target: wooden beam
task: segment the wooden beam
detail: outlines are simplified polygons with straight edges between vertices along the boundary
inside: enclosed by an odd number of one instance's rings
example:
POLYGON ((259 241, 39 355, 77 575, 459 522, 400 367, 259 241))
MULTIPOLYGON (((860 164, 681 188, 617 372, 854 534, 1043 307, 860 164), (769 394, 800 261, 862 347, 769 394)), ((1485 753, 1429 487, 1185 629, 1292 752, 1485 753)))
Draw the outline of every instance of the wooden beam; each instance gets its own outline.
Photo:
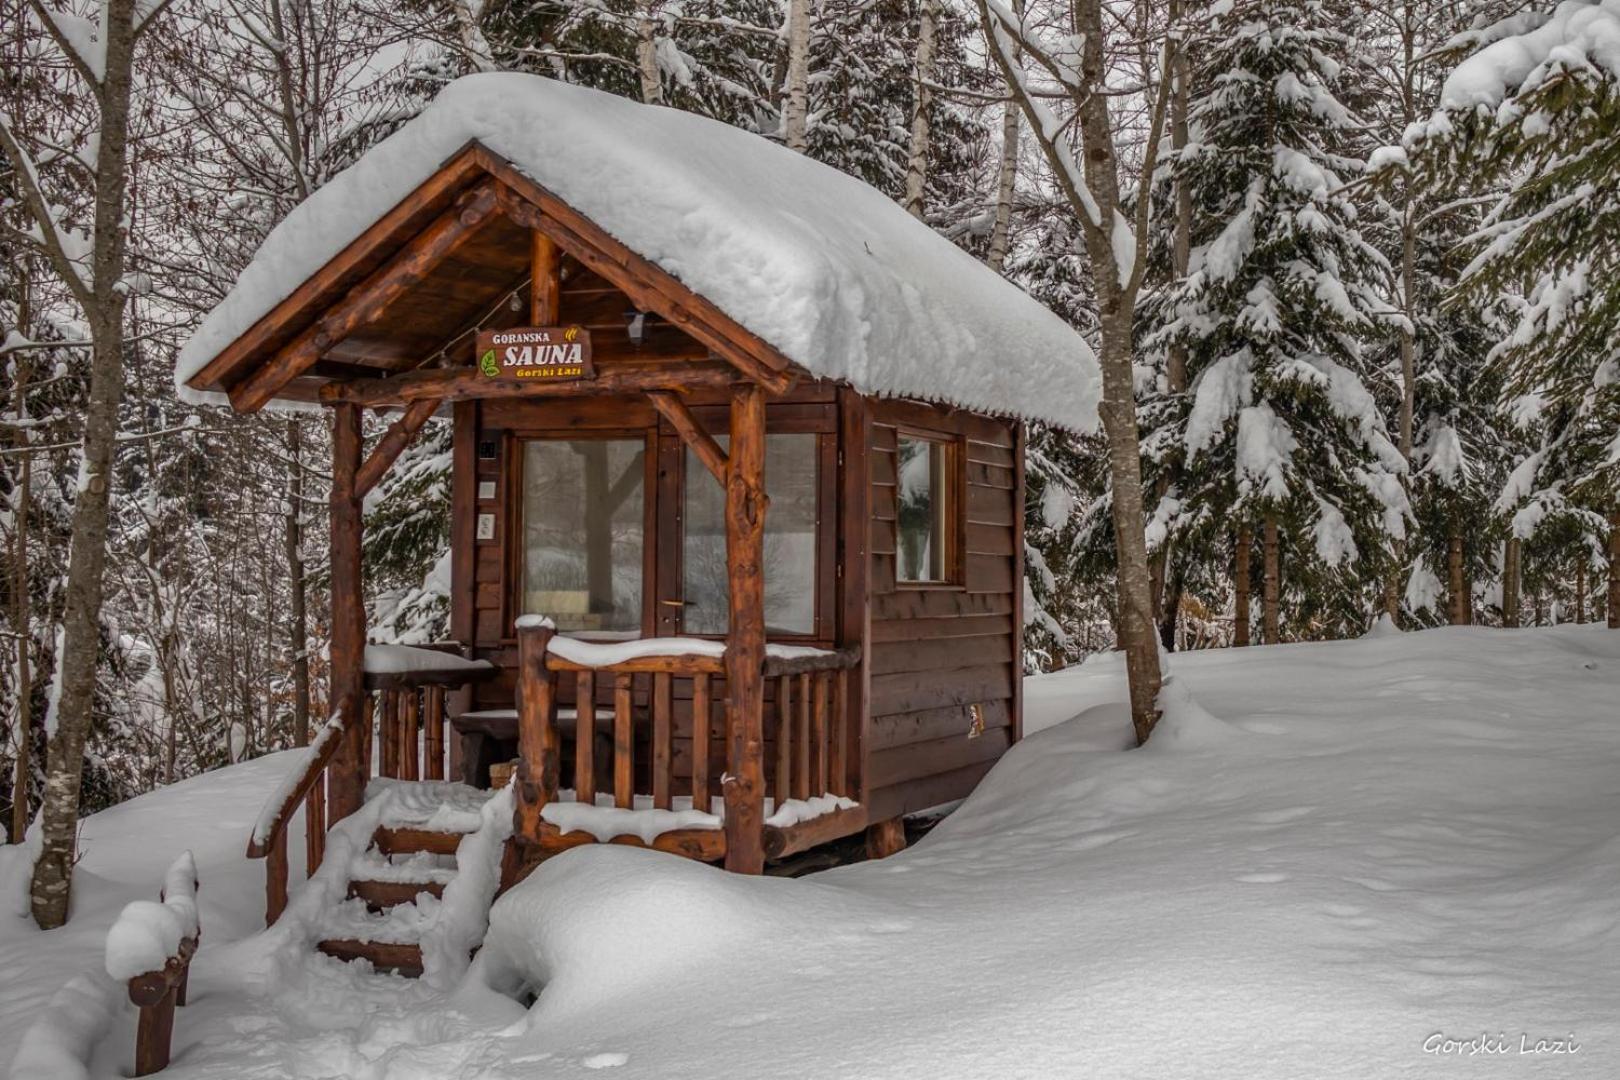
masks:
POLYGON ((622 244, 598 225, 516 170, 499 156, 480 148, 487 155, 485 166, 507 186, 500 192, 505 215, 516 223, 551 236, 570 255, 623 290, 641 308, 657 311, 665 320, 693 336, 776 396, 788 392, 798 377, 790 361, 762 339, 739 325, 712 303, 622 244))
POLYGON ((452 157, 439 171, 429 177, 341 251, 187 381, 187 385, 197 389, 219 389, 227 382, 244 361, 287 332, 305 311, 361 267, 380 243, 387 243, 403 228, 450 200, 453 193, 483 172, 477 145, 473 143, 452 157))
POLYGON ((763 536, 768 502, 764 486, 765 430, 765 393, 756 383, 737 384, 732 393, 726 495, 726 536, 729 595, 727 650, 725 656, 728 701, 727 718, 727 775, 722 785, 725 801, 726 869, 756 875, 764 868, 764 732, 763 728, 765 639, 763 561, 763 536))
POLYGON ((347 336, 376 319, 387 306, 423 280, 427 273, 466 241, 497 209, 496 188, 487 182, 464 194, 452 209, 443 214, 317 320, 276 353, 270 361, 228 391, 232 406, 239 412, 256 412, 283 386, 310 368, 323 354, 347 336))
POLYGON ((441 404, 440 399, 424 398, 413 401, 386 431, 358 471, 355 479, 356 495, 362 499, 386 473, 393 463, 441 404))
POLYGON ((548 234, 535 229, 531 234, 530 319, 533 326, 554 326, 560 318, 561 260, 556 244, 548 234))
POLYGON ((726 453, 719 446, 717 442, 697 421, 684 401, 674 394, 666 391, 654 391, 646 395, 656 409, 675 429, 685 443, 721 484, 725 484, 728 465, 726 453))
POLYGON ((722 363, 676 364, 599 369, 595 378, 561 382, 548 382, 493 379, 483 375, 475 368, 434 369, 410 372, 388 378, 331 384, 321 389, 320 398, 325 403, 345 402, 373 408, 404 405, 423 399, 454 401, 497 398, 535 399, 645 393, 656 391, 686 392, 727 387, 737 381, 737 371, 722 363))
POLYGON ((792 825, 783 827, 766 826, 764 843, 766 855, 773 860, 784 858, 834 840, 861 832, 868 827, 866 808, 858 806, 838 809, 792 825))
POLYGON ((362 446, 360 409, 342 403, 333 410, 333 459, 330 507, 330 579, 331 583, 330 706, 342 719, 344 729, 328 773, 330 820, 335 823, 359 809, 363 801, 366 781, 363 746, 370 741, 370 732, 363 730, 365 619, 363 580, 361 502, 355 486, 362 446))

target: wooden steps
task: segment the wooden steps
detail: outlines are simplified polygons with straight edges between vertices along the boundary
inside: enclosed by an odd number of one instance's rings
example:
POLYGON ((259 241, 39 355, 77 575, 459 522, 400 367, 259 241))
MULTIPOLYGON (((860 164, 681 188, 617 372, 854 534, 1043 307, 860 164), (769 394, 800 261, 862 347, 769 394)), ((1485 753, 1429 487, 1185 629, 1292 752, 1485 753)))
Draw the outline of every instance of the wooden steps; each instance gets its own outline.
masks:
POLYGON ((420 893, 425 892, 442 899, 445 883, 434 881, 401 881, 366 879, 352 879, 348 886, 348 897, 362 899, 372 911, 384 910, 401 904, 412 903, 420 893))
MULTIPOLYGON (((367 960, 378 972, 390 972, 407 977, 419 977, 423 972, 422 950, 418 943, 370 941, 353 936, 332 936, 319 941, 315 947, 322 954, 346 961, 367 960)), ((347 898, 361 900, 372 915, 379 915, 401 906, 414 904, 422 892, 442 899, 446 883, 442 880, 410 879, 396 880, 385 877, 352 877, 347 886, 347 898)), ((453 857, 466 833, 401 826, 377 828, 372 837, 372 849, 384 857, 426 854, 453 857)))
POLYGON ((378 827, 373 836, 373 845, 384 855, 397 855, 421 852, 443 855, 455 855, 460 842, 466 833, 452 832, 406 827, 378 827))
POLYGON ((423 972, 422 950, 418 944, 363 941, 352 939, 328 939, 318 942, 316 948, 321 953, 345 961, 368 960, 377 971, 386 971, 412 978, 419 977, 423 972))

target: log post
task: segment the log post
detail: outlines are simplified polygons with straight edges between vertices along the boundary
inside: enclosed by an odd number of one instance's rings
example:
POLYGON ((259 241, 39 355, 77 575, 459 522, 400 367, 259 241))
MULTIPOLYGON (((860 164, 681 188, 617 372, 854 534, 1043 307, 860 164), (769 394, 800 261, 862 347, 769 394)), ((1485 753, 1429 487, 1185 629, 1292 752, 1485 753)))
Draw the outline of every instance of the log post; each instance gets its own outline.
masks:
POLYGON ((767 503, 764 487, 765 429, 765 394, 757 384, 735 385, 731 400, 726 495, 727 562, 729 591, 728 640, 725 657, 727 688, 727 768, 722 784, 725 800, 726 870, 757 874, 763 871, 764 738, 763 733, 765 630, 763 606, 763 537, 767 503))
POLYGON ((273 925, 284 911, 288 900, 288 884, 289 868, 287 828, 277 830, 272 840, 266 861, 266 910, 265 923, 267 927, 273 925))
POLYGON ((370 732, 363 729, 365 622, 363 587, 361 502, 356 485, 362 450, 361 411, 355 405, 339 404, 333 408, 333 462, 330 504, 330 570, 331 590, 330 697, 332 709, 342 716, 345 729, 342 742, 331 764, 329 791, 329 819, 334 822, 353 814, 363 803, 366 783, 365 748, 370 732))
POLYGON ((549 669, 546 656, 556 626, 548 619, 519 625, 518 724, 519 760, 516 777, 515 837, 522 840, 537 840, 540 834, 541 812, 545 804, 556 797, 559 766, 555 725, 556 675, 549 669))
POLYGON ((533 326, 549 326, 558 320, 560 312, 561 260, 557 246, 549 234, 537 229, 531 232, 530 320, 533 326))
POLYGON ((167 1068, 170 1058, 176 999, 176 988, 168 987, 157 1004, 142 1006, 139 1010, 137 1030, 134 1076, 141 1077, 160 1072, 167 1068))
POLYGON ((866 846, 868 858, 873 860, 885 858, 906 848, 906 841, 903 817, 895 817, 871 824, 866 831, 866 846))

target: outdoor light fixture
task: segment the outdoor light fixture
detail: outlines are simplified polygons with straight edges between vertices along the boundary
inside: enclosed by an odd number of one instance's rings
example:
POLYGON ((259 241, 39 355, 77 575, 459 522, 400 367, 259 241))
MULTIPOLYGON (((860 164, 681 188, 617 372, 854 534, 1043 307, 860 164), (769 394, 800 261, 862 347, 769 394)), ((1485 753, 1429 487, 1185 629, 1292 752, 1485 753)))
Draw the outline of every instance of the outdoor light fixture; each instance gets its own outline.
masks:
POLYGON ((646 325, 647 313, 633 310, 625 313, 628 324, 627 329, 631 343, 638 347, 644 343, 646 335, 646 325))

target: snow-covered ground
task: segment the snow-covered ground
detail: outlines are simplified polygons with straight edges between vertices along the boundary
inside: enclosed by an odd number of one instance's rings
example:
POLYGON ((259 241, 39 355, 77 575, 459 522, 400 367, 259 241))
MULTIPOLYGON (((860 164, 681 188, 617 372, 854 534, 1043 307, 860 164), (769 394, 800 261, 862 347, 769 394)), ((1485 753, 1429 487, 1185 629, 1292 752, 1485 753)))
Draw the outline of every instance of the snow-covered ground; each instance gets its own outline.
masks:
MULTIPOLYGON (((62 981, 101 962, 99 937, 123 900, 151 897, 178 846, 197 852, 204 940, 189 1005, 177 1018, 175 1078, 349 1077, 406 1080, 588 1075, 605 1067, 624 1077, 869 1077, 1388 1078, 1411 1075, 1620 1077, 1620 634, 1591 626, 1546 630, 1449 629, 1344 642, 1177 655, 1165 725, 1147 750, 1125 752, 1122 673, 1109 659, 1029 682, 1030 737, 926 841, 897 857, 796 880, 741 878, 661 854, 601 845, 557 857, 495 906, 490 938, 467 980, 451 992, 357 972, 333 961, 273 962, 242 937, 257 925, 263 878, 239 856, 259 799, 279 774, 275 759, 221 771, 89 819, 74 923, 46 936, 19 919, 0 926, 0 1062, 62 981), (1529 1053, 1540 1039, 1574 1040, 1576 1053, 1529 1053)), ((103 1048, 96 1075, 113 1076, 129 1046, 127 1015, 103 1048)))

